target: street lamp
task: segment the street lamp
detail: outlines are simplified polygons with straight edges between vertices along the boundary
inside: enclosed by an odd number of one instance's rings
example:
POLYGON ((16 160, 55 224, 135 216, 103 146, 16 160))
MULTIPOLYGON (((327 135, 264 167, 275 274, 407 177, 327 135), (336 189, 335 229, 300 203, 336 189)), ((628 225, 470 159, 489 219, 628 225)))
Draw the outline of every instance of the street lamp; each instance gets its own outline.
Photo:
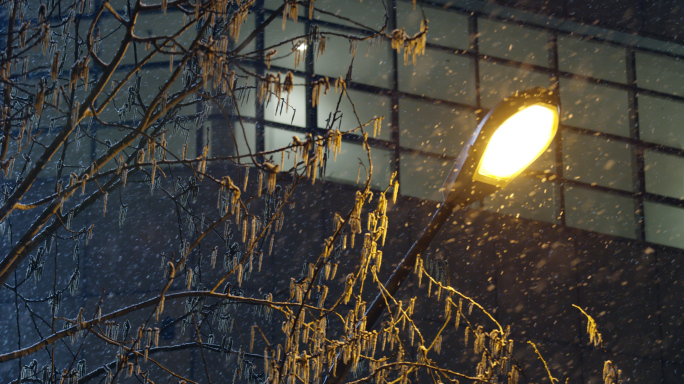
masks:
MULTIPOLYGON (((426 228, 399 264, 385 285, 387 293, 395 295, 403 281, 409 276, 417 259, 428 247, 445 222, 453 212, 485 197, 503 188, 522 172, 547 149, 558 129, 560 110, 558 96, 556 92, 541 88, 533 88, 506 98, 486 115, 460 153, 442 188, 444 203, 440 205, 426 228)), ((379 294, 365 314, 366 329, 371 329, 385 310, 386 304, 382 294, 379 294)), ((330 372, 325 384, 337 384, 342 382, 351 367, 338 356, 335 373, 330 372)))
POLYGON ((499 190, 507 185, 545 151, 555 135, 559 121, 559 103, 556 93, 542 88, 533 88, 506 98, 486 115, 460 153, 442 189, 446 205, 466 206, 499 190))

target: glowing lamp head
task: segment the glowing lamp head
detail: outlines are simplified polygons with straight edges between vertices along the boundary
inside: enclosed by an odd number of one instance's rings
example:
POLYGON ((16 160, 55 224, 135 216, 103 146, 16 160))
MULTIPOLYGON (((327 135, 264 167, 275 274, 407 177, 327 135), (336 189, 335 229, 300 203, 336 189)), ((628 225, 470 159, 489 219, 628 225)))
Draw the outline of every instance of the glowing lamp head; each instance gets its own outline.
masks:
POLYGON ((445 201, 466 206, 491 194, 504 187, 523 171, 545 151, 553 139, 558 129, 560 111, 558 96, 556 92, 542 88, 533 88, 515 94, 504 99, 484 117, 458 156, 451 171, 445 181, 442 190, 445 201))
POLYGON ((505 184, 520 173, 543 153, 551 142, 557 130, 559 119, 558 108, 552 105, 544 103, 538 103, 523 106, 516 112, 505 120, 491 136, 477 168, 472 179, 491 184, 505 184))

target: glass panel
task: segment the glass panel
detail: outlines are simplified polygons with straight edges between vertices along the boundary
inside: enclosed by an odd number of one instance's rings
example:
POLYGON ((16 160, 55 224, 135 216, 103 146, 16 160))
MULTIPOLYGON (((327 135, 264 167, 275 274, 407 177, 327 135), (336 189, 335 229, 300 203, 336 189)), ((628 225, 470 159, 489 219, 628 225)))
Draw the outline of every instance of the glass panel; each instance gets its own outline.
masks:
POLYGON ((646 185, 647 192, 680 199, 684 199, 684 158, 655 151, 649 150, 644 150, 644 158, 646 185))
MULTIPOLYGON (((279 7, 283 5, 283 1, 279 0, 264 0, 264 6, 266 9, 275 10, 279 8, 279 7)), ((302 10, 301 9, 299 13, 300 15, 302 14, 302 10)))
POLYGON ((523 173, 546 174, 550 177, 555 174, 556 168, 556 148, 557 146, 555 140, 550 143, 548 148, 532 163, 528 167, 523 173))
MULTIPOLYGON (((358 179, 359 183, 364 183, 366 179, 366 175, 365 170, 368 169, 368 157, 366 152, 361 145, 345 142, 343 142, 336 161, 331 158, 326 165, 326 170, 325 179, 351 184, 356 184, 358 179), (361 167, 359 162, 364 163, 361 167)), ((389 184, 391 173, 393 172, 391 164, 392 160, 392 152, 390 151, 378 148, 371 148, 371 157, 373 165, 373 172, 371 186, 377 189, 385 189, 389 184)))
MULTIPOLYGON (((269 127, 265 127, 264 134, 264 145, 266 151, 272 151, 290 145, 293 141, 293 136, 297 136, 300 140, 304 140, 306 136, 302 133, 281 129, 269 127)), ((274 164, 282 164, 281 171, 290 171, 294 166, 294 162, 295 158, 293 153, 281 155, 279 153, 276 158, 273 159, 274 164)), ((301 162, 300 158, 297 162, 301 162)))
POLYGON ((639 87, 669 93, 675 95, 684 96, 684 60, 640 51, 636 51, 636 65, 637 83, 639 87))
POLYGON ((284 31, 280 22, 281 18, 266 26, 264 37, 264 42, 267 52, 273 49, 277 49, 277 53, 271 58, 271 65, 291 69, 305 70, 305 58, 306 52, 297 50, 298 43, 306 40, 305 24, 300 22, 296 23, 290 20, 285 25, 284 31), (294 64, 298 64, 297 68, 294 64), (295 61, 298 57, 298 62, 295 61))
MULTIPOLYGON (((136 36, 143 38, 172 35, 178 32, 183 27, 184 14, 180 12, 169 10, 164 17, 164 22, 159 22, 159 14, 150 12, 144 12, 140 14, 136 20, 135 31, 136 36)), ((107 15, 99 20, 98 25, 101 31, 100 34, 105 39, 101 44, 100 53, 105 62, 109 62, 113 57, 116 52, 111 48, 118 47, 124 36, 125 30, 116 19, 107 15)), ((174 40, 179 43, 184 47, 188 48, 196 36, 196 28, 192 26, 174 40)), ((134 49, 130 46, 122 60, 122 65, 128 65, 135 64, 135 57, 134 49)), ((144 44, 139 44, 137 48, 137 56, 139 60, 146 56, 155 49, 152 47, 146 52, 144 44)), ((163 62, 169 62, 170 56, 163 54, 158 54, 151 58, 150 63, 163 62)), ((180 48, 176 50, 180 53, 180 48)))
MULTIPOLYGON (((197 155, 196 147, 197 137, 197 131, 193 123, 188 123, 183 126, 180 125, 167 131, 164 136, 167 142, 165 157, 167 160, 171 160, 195 158, 197 155)), ((126 131, 120 131, 115 128, 110 128, 98 127, 95 133, 96 143, 96 156, 101 156, 108 150, 109 146, 118 143, 130 132, 126 131)), ((117 165, 113 160, 103 168, 103 171, 114 169, 117 165)), ((65 164, 69 165, 66 161, 65 164)))
MULTIPOLYGON (((144 68, 143 71, 140 87, 140 96, 145 104, 149 103, 161 94, 161 89, 169 80, 172 75, 167 68, 161 67, 163 68, 144 68)), ((183 82, 179 79, 172 83, 167 92, 169 99, 177 92, 184 90, 183 82)), ((186 115, 195 114, 197 111, 197 106, 193 104, 180 109, 179 115, 186 115)), ((136 78, 132 78, 129 84, 133 85, 136 78)), ((127 92, 119 92, 123 95, 128 95, 127 92)), ((192 96, 185 98, 187 102, 192 96)), ((133 118, 132 112, 129 118, 133 118)), ((128 89, 124 86, 124 90, 128 89)))
POLYGON ((562 134, 564 165, 564 177, 582 182, 629 191, 633 191, 633 152, 630 144, 594 136, 576 133, 565 129, 562 134))
POLYGON ((400 192, 403 195, 436 201, 443 201, 441 189, 447 176, 453 165, 453 160, 445 159, 410 153, 402 153, 400 157, 400 192))
POLYGON ((565 204, 566 224, 571 227, 634 239, 636 235, 635 216, 635 204, 634 199, 581 187, 565 187, 565 204))
MULTIPOLYGON (((63 165, 62 176, 66 175, 72 172, 79 173, 90 167, 93 161, 92 150, 92 139, 86 135, 80 128, 77 132, 72 133, 69 137, 69 143, 65 153, 63 165)), ((46 166, 45 171, 40 174, 41 177, 47 177, 51 176, 56 177, 57 173, 57 165, 62 155, 64 147, 60 147, 55 156, 53 156, 46 166)), ((57 135, 57 130, 50 133, 43 133, 36 137, 37 141, 45 145, 50 145, 57 135)), ((44 152, 44 148, 39 145, 34 145, 31 155, 31 161, 34 165, 44 152)), ((25 163, 25 159, 19 156, 15 161, 13 168, 13 176, 20 174, 25 163)), ((10 140, 11 145, 8 154, 14 154, 16 150, 16 142, 10 140)), ((100 170, 103 172, 117 167, 112 165, 100 170)), ((122 137, 130 131, 122 131, 120 134, 122 137)), ((102 155, 105 151, 98 151, 95 155, 102 155)), ((95 130, 91 127, 91 133, 95 130)), ((23 153, 29 153, 26 149, 23 153)), ((118 131, 118 129, 109 129, 111 130, 118 131)), ((116 162, 112 161, 109 163, 113 164, 116 162)))
POLYGON ((485 18, 478 19, 479 45, 480 53, 484 54, 542 66, 548 67, 549 63, 548 54, 548 33, 544 31, 496 21, 489 20, 485 18))
MULTIPOLYGON (((45 131, 33 137, 37 144, 32 146, 29 154, 32 164, 36 162, 44 152, 44 148, 50 145, 57 135, 58 130, 49 131, 45 131)), ((62 146, 58 151, 56 155, 51 158, 45 166, 44 170, 39 175, 39 177, 50 179, 52 183, 57 174, 57 165, 63 150, 62 146)), ((26 160, 22 157, 17 157, 14 164, 9 170, 12 172, 5 177, 6 182, 15 177, 20 173, 26 160)), ((10 140, 8 148, 8 156, 16 154, 18 143, 14 140, 10 140)), ((84 153, 86 151, 73 151, 74 153, 84 157, 84 161, 92 162, 91 156, 90 152, 84 153)), ((20 153, 28 153, 28 150, 26 150, 20 153)), ((91 128, 92 133, 95 129, 91 128)), ((111 167, 106 170, 113 169, 111 167)))
POLYGON ((565 124, 627 137, 630 137, 628 95, 627 91, 589 83, 581 80, 560 78, 560 92, 562 108, 561 122, 565 124))
MULTIPOLYGON (((315 0, 315 7, 330 14, 325 14, 320 12, 314 11, 313 19, 349 26, 357 28, 379 30, 382 28, 385 20, 386 8, 382 0, 347 1, 331 0, 315 0), (340 19, 340 17, 350 19, 351 21, 340 19)), ((300 6, 307 15, 308 13, 308 6, 300 6)))
MULTIPOLYGON (((212 143, 211 151, 212 156, 245 156, 256 152, 256 129, 254 123, 246 123, 241 124, 236 118, 229 123, 224 118, 217 118, 212 121, 211 131, 212 143)), ((242 157, 239 161, 242 163, 251 163, 251 157, 242 157)))
MULTIPOLYGON (((119 122, 123 117, 123 121, 133 121, 139 114, 134 107, 129 111, 122 107, 127 104, 128 98, 128 88, 134 86, 136 82, 136 78, 134 75, 123 87, 99 115, 100 120, 112 122, 113 121, 119 122), (120 116, 117 108, 125 113, 120 116)), ((147 105, 159 95, 161 87, 168 81, 171 75, 167 67, 155 68, 143 67, 140 83, 140 95, 143 102, 147 105)), ((175 93, 180 91, 184 88, 181 79, 173 82, 167 92, 168 96, 172 97, 175 93)), ((181 108, 178 115, 186 116, 196 113, 197 109, 196 104, 192 103, 181 108)), ((120 80, 126 75, 126 71, 116 72, 112 78, 112 83, 118 85, 120 80)), ((50 112, 54 112, 54 108, 46 108, 46 114, 41 117, 44 121, 50 117, 50 112)), ((107 95, 102 94, 98 99, 100 105, 106 100, 107 95)), ((195 96, 191 96, 185 99, 186 101, 195 96)))
POLYGON ((429 21, 429 30, 426 42, 443 46, 465 50, 469 49, 469 16, 451 11, 435 8, 425 5, 414 8, 412 2, 407 2, 401 1, 397 3, 397 28, 405 28, 406 32, 409 36, 413 36, 420 31, 420 24, 423 17, 423 11, 425 12, 425 16, 429 21))
POLYGON ((399 77, 399 89, 402 91, 471 105, 475 105, 475 72, 474 63, 472 58, 434 50, 427 48, 424 56, 418 56, 416 65, 399 63, 398 67, 399 77))
POLYGON ((665 245, 684 249, 684 209, 657 203, 647 201, 644 202, 645 218, 645 235, 647 241, 665 245))
POLYGON ((454 157, 458 156, 464 143, 471 135, 477 125, 475 112, 459 108, 402 97, 399 101, 400 143, 402 147, 442 154, 454 157))
POLYGON ((684 149, 684 103, 662 98, 649 96, 640 94, 638 97, 639 121, 640 137, 643 140, 676 148, 684 149))
POLYGON ((485 61, 480 61, 481 87, 481 103, 484 108, 492 108, 504 98, 513 94, 517 91, 520 91, 535 87, 543 87, 548 88, 550 84, 549 76, 544 74, 528 70, 485 61))
POLYGON ((625 49, 608 44, 591 41, 587 41, 574 37, 562 35, 558 37, 558 43, 559 69, 562 71, 576 73, 584 76, 597 78, 622 83, 626 83, 627 79, 625 58, 625 49))
MULTIPOLYGON (((302 127, 306 126, 306 94, 304 85, 305 81, 303 78, 294 76, 294 86, 292 90, 289 94, 283 92, 280 100, 273 94, 270 99, 265 101, 264 116, 266 120, 284 124, 302 127)), ((284 75, 280 77, 284 80, 284 75)))
MULTIPOLYGON (((236 77, 234 92, 237 103, 230 108, 226 108, 226 111, 232 115, 246 117, 256 117, 256 97, 257 93, 256 88, 256 82, 255 77, 235 67, 236 77)), ((248 70, 253 71, 250 67, 248 70)))
MULTIPOLYGON (((98 53, 100 59, 107 63, 111 62, 117 52, 114 47, 120 46, 120 42, 124 40, 125 34, 125 27, 115 18, 104 13, 102 18, 98 21, 97 25, 100 29, 101 42, 99 44, 100 47, 98 53), (110 49, 102 49, 106 47, 110 49)), ((128 64, 134 63, 135 60, 134 51, 130 46, 121 62, 128 64)), ((73 48, 66 47, 68 49, 64 52, 74 52, 73 48)), ((68 74, 68 70, 66 67, 62 72, 64 75, 68 74)), ((142 51, 144 51, 144 46, 141 45, 142 51)), ((159 60, 159 58, 154 59, 159 60)))
POLYGON ((198 156, 197 151, 197 130, 193 124, 189 124, 183 129, 170 130, 165 136, 167 143, 167 153, 168 151, 167 158, 174 158, 169 154, 174 154, 178 159, 183 159, 183 152, 185 152, 185 157, 189 159, 195 158, 198 156))
MULTIPOLYGON (((334 128, 338 128, 342 131, 348 131, 357 128, 360 120, 361 124, 366 124, 374 118, 383 117, 380 127, 380 131, 375 137, 387 141, 391 140, 391 97, 348 89, 347 92, 349 96, 339 94, 330 89, 327 95, 321 95, 318 106, 318 126, 324 128, 328 125, 328 121, 333 115, 342 96, 341 102, 339 104, 339 110, 335 117, 334 128), (358 116, 358 120, 354 113, 354 108, 358 116), (355 104, 352 106, 349 99, 355 104)), ((369 137, 373 137, 374 131, 374 122, 364 128, 364 131, 369 134, 369 137)), ((361 134, 358 130, 355 134, 361 134)))
POLYGON ((484 199, 484 208, 488 210, 504 214, 530 219, 554 223, 558 222, 559 217, 558 184, 551 182, 544 182, 540 179, 535 177, 518 177, 502 190, 484 199))
MULTIPOLYGON (((353 62, 352 81, 387 88, 391 88, 392 84, 391 45, 386 41, 379 42, 376 40, 372 42, 362 42, 357 44, 355 57, 353 62)), ((327 76, 333 79, 341 77, 345 78, 352 61, 352 56, 350 52, 350 40, 336 36, 327 35, 325 52, 319 55, 315 61, 315 70, 317 74, 327 76)), ((341 31, 321 28, 321 32, 346 33, 341 31)))
MULTIPOLYGON (((255 17, 253 13, 249 13, 245 21, 240 28, 240 33, 238 37, 238 41, 233 45, 236 47, 243 43, 244 40, 255 30, 256 26, 256 22, 255 17)), ((256 37, 251 42, 246 45, 239 53, 242 55, 249 54, 256 50, 256 37)))

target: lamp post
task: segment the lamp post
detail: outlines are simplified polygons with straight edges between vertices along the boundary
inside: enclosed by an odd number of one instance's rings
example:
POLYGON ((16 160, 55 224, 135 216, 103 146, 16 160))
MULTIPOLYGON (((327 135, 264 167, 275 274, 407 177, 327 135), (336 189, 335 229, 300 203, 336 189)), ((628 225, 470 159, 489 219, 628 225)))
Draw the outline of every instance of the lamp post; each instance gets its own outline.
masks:
MULTIPOLYGON (((429 246, 436 235, 452 213, 503 188, 525 169, 545 151, 555 135, 559 125, 559 100, 556 92, 541 88, 533 88, 506 98, 486 115, 460 153, 442 188, 444 201, 433 215, 427 227, 409 250, 385 284, 386 291, 391 295, 395 295, 403 282, 412 271, 417 259, 429 246)), ((380 293, 365 314, 366 329, 372 329, 386 308, 386 302, 380 293)), ((350 366, 338 355, 335 372, 331 372, 325 380, 326 384, 340 384, 348 373, 350 366)))

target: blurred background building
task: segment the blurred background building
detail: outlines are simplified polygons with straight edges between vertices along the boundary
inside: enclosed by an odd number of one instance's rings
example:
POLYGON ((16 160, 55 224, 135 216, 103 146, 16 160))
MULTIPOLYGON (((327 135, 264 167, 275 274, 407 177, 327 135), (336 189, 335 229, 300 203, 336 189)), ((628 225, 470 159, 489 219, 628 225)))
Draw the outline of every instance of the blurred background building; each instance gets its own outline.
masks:
MULTIPOLYGON (((260 73, 293 71, 296 84, 309 84, 316 76, 345 77, 352 62, 349 40, 328 36, 326 50, 316 61, 314 49, 299 49, 299 38, 314 26, 324 31, 371 35, 361 24, 379 31, 387 12, 389 30, 402 26, 410 36, 418 32, 423 13, 429 20, 427 50, 414 64, 392 50, 389 41, 376 40, 358 44, 347 88, 362 123, 384 115, 380 129, 369 141, 373 149, 374 187, 385 188, 393 171, 398 173, 401 198, 392 208, 387 260, 399 260, 421 230, 442 198, 439 189, 466 139, 489 109, 512 92, 538 86, 558 89, 562 105, 562 126, 553 146, 528 171, 502 191, 453 216, 453 223, 441 232, 428 255, 442 265, 452 285, 493 309, 501 323, 511 323, 517 335, 539 344, 558 376, 580 383, 599 382, 604 358, 615 360, 633 383, 684 382, 684 103, 684 6, 677 0, 619 0, 591 2, 584 0, 419 1, 389 0, 316 0, 316 6, 350 21, 318 13, 310 21, 303 6, 299 22, 275 22, 248 45, 246 52, 264 49, 289 38, 302 59, 298 66, 288 46, 273 57, 270 68, 258 59, 245 61, 243 67, 260 73), (587 346, 585 319, 571 304, 577 304, 594 316, 605 339, 607 353, 587 346)), ((212 157, 279 148, 291 142, 293 136, 324 131, 339 99, 332 91, 313 107, 310 87, 294 87, 286 107, 276 101, 260 106, 253 91, 239 95, 239 103, 231 109, 235 123, 239 113, 247 135, 229 136, 225 119, 215 107, 209 125, 199 130, 183 129, 168 142, 192 158, 210 141, 212 157)), ((103 286, 122 303, 135 303, 148 282, 129 267, 107 275, 87 274, 107 264, 132 262, 141 255, 123 252, 125 247, 144 250, 157 247, 154 222, 169 217, 138 217, 133 205, 127 222, 150 222, 143 234, 131 239, 112 219, 97 226, 106 239, 85 253, 82 290, 84 302, 92 306, 101 296, 103 286)), ((325 182, 310 188, 309 218, 289 229, 324 238, 325 219, 337 209, 329 197, 353 191, 363 153, 359 137, 345 137, 338 161, 328 163, 325 182)), ((64 161, 67 166, 88 165, 105 147, 100 143, 123 136, 123 132, 92 126, 95 141, 85 137, 64 161)), ((261 0, 242 28, 241 40, 283 2, 277 0, 261 0)), ((149 64, 141 89, 151 88, 168 73, 168 61, 149 64)), ((358 126, 351 103, 341 100, 342 118, 334 125, 344 130, 358 126)), ((143 31, 159 34, 174 26, 151 19, 140 20, 143 31)), ((291 260, 272 261, 274 270, 286 271, 291 260)), ((294 256, 309 249, 303 245, 286 248, 294 256)), ((426 308, 426 322, 440 320, 426 308)), ((113 112, 104 119, 126 119, 113 112)), ((138 204, 160 198, 139 197, 138 204)), ((180 331, 167 333, 169 340, 179 336, 180 331)), ((143 187, 140 196, 149 196, 149 187, 143 187)), ((419 289, 409 283, 407 291, 419 289)))

